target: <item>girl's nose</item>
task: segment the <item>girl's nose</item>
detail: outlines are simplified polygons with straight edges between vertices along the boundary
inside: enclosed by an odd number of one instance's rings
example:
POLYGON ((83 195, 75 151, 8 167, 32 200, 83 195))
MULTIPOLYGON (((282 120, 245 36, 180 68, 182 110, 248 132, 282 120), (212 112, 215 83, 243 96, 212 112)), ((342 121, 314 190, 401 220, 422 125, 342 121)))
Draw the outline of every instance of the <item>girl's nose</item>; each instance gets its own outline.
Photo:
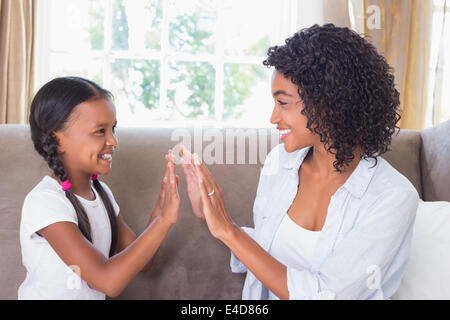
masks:
POLYGON ((113 134, 109 135, 107 142, 109 145, 113 146, 113 148, 117 149, 118 144, 118 140, 116 134, 113 134))

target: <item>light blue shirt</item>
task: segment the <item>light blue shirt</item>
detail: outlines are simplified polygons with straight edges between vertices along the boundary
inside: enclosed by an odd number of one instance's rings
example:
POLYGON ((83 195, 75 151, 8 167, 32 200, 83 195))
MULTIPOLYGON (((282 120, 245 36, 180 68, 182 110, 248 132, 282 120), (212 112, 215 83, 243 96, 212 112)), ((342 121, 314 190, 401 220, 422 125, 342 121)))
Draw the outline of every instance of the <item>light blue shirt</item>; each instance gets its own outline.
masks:
MULTIPOLYGON (((376 166, 373 158, 362 159, 347 180, 331 197, 325 222, 315 248, 310 264, 301 269, 287 266, 287 285, 290 299, 389 299, 396 291, 404 274, 409 255, 414 222, 419 199, 419 195, 409 180, 396 170, 384 158, 378 157, 376 166)), ((271 244, 282 219, 296 196, 299 179, 298 171, 310 147, 303 148, 290 153, 286 152, 283 144, 278 144, 268 155, 261 173, 253 209, 254 217, 254 228, 241 227, 264 249, 269 252, 271 244)), ((232 253, 230 263, 232 271, 239 273, 247 272, 242 295, 242 299, 268 299, 268 289, 232 253)))

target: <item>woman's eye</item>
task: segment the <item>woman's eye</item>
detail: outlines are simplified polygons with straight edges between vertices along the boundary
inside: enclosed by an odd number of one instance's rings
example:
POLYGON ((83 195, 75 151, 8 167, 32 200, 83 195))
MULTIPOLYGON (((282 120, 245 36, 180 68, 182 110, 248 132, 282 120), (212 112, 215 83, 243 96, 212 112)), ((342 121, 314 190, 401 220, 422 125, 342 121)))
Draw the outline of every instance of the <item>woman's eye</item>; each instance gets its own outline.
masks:
POLYGON ((284 101, 277 100, 280 106, 281 105, 285 105, 288 103, 282 102, 284 101))
POLYGON ((104 130, 106 129, 101 129, 96 132, 100 133, 104 133, 104 130))

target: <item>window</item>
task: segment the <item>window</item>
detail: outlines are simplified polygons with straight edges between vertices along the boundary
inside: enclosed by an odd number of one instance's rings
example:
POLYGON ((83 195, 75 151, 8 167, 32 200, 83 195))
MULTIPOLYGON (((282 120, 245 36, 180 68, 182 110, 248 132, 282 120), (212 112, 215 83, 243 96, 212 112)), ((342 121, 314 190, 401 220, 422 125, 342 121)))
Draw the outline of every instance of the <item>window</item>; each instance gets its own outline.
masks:
POLYGON ((433 126, 433 118, 435 125, 450 119, 450 91, 444 89, 450 87, 450 20, 449 1, 441 0, 433 0, 432 35, 429 71, 428 91, 427 112, 425 128, 433 126), (442 114, 433 114, 433 105, 434 99, 440 99, 442 106, 442 114), (435 91, 436 77, 441 77, 442 82, 441 96, 436 94, 440 91, 435 91), (445 10, 445 5, 446 3, 447 9, 445 10))
POLYGON ((295 30, 288 29, 285 34, 279 34, 284 22, 278 1, 270 0, 49 0, 40 0, 41 21, 45 20, 46 26, 41 25, 41 55, 37 86, 57 76, 74 75, 85 77, 95 81, 114 94, 118 120, 121 126, 182 126, 200 124, 245 127, 272 127, 269 120, 273 105, 270 89, 270 70, 262 65, 268 46, 280 43, 295 30))

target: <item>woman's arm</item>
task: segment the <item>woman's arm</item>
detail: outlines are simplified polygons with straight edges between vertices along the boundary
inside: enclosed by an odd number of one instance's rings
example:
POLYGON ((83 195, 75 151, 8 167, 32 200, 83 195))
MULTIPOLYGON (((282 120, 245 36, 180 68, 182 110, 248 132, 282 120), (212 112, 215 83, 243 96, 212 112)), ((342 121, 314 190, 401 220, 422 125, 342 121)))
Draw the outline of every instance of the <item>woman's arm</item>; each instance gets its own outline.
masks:
MULTIPOLYGON (((385 189, 373 203, 364 205, 364 218, 337 244, 332 253, 324 259, 319 270, 313 271, 306 269, 302 270, 284 266, 270 255, 232 221, 226 211, 222 192, 205 166, 197 162, 195 166, 198 174, 204 213, 208 227, 212 235, 226 244, 240 260, 265 286, 282 299, 363 299, 370 298, 385 280, 388 286, 396 286, 405 270, 417 206, 418 195, 413 186, 409 189, 393 187, 385 189), (208 195, 214 188, 214 195, 208 195)), ((386 292, 379 292, 377 297, 381 297, 386 292)), ((392 293, 390 287, 386 294, 392 293)))
POLYGON ((150 259, 154 255, 173 224, 177 221, 180 201, 176 184, 174 164, 168 161, 169 179, 169 186, 166 190, 164 202, 160 215, 155 218, 152 224, 147 227, 142 234, 125 249, 111 258, 108 259, 91 244, 81 233, 77 225, 71 222, 60 222, 52 224, 38 231, 49 243, 61 259, 69 266, 76 265, 81 272, 79 276, 92 287, 112 297, 118 296, 139 271, 143 269, 150 259))
POLYGON ((215 182, 205 165, 201 163, 198 158, 195 161, 195 166, 197 170, 198 180, 203 208, 203 212, 209 229, 212 235, 223 242, 250 271, 268 288, 281 299, 289 299, 289 294, 287 285, 286 266, 285 266, 266 252, 263 248, 232 221, 227 212, 224 204, 222 190, 215 182), (214 194, 210 196, 207 195, 214 190, 214 194))
POLYGON ((281 299, 289 299, 289 294, 287 284, 286 266, 274 258, 244 231, 235 224, 226 236, 219 238, 235 255, 266 287, 281 299))

